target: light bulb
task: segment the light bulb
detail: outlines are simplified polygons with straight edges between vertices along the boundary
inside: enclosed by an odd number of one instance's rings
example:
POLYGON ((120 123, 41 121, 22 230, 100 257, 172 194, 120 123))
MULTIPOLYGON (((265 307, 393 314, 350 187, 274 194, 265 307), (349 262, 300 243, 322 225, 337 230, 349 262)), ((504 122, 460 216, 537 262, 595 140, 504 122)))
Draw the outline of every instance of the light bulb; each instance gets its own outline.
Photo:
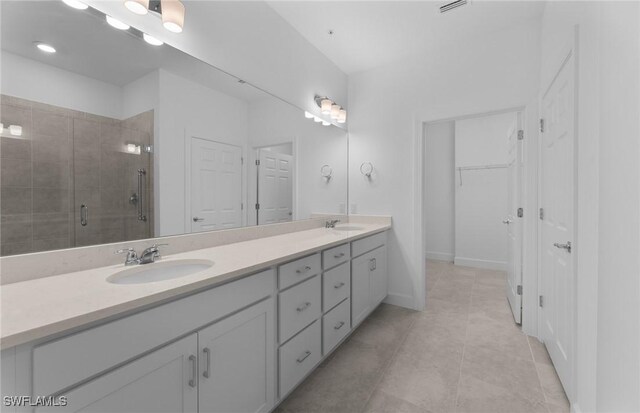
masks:
POLYGON ((10 125, 9 128, 9 133, 14 136, 21 136, 22 134, 22 126, 18 125, 10 125))
POLYGON ((339 112, 339 117, 338 115, 337 122, 340 123, 345 123, 346 121, 346 119, 347 113, 345 109, 341 109, 339 112))
POLYGON ((321 102, 321 113, 327 115, 331 113, 331 110, 333 103, 330 99, 323 99, 321 102))
POLYGON ((304 116, 305 114, 305 118, 310 119, 314 118, 314 115, 307 111, 305 111, 304 116))
POLYGON ((314 122, 318 123, 322 122, 322 119, 318 117, 313 116, 315 117, 313 118, 314 122))
POLYGON ((125 0, 124 3, 125 7, 134 13, 140 15, 144 15, 148 13, 149 4, 149 0, 125 0))
POLYGON ((323 126, 327 126, 331 125, 331 123, 327 121, 324 121, 323 119, 322 124, 323 126))
POLYGON ((160 46, 164 44, 163 42, 152 36, 145 33, 143 33, 143 39, 148 43, 155 46, 160 46))
POLYGON ((341 108, 339 105, 335 104, 334 103, 331 107, 331 111, 330 113, 331 119, 338 119, 339 113, 341 108))
POLYGON ((166 29, 172 32, 177 33, 182 32, 184 23, 185 12, 185 8, 183 4, 178 0, 161 0, 162 17, 163 25, 166 29))
POLYGON ((36 47, 40 50, 46 53, 50 53, 51 54, 56 52, 56 49, 52 46, 48 44, 39 42, 36 42, 36 47))
POLYGON ((86 10, 89 6, 82 2, 78 0, 63 0, 64 3, 69 6, 75 9, 82 10, 86 10))
POLYGON ((127 30, 131 27, 130 26, 108 15, 107 14, 106 19, 107 23, 111 26, 119 30, 127 30))

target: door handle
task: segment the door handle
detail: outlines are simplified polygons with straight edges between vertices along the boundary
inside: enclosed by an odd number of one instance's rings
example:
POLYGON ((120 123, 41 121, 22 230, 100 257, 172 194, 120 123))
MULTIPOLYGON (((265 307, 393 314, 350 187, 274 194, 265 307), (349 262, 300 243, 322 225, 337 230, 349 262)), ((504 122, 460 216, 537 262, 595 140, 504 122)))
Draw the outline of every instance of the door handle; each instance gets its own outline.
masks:
POLYGON ((205 347, 203 350, 203 353, 205 357, 205 363, 206 363, 204 372, 203 373, 203 377, 208 378, 210 377, 210 369, 211 357, 211 353, 209 348, 205 347))
POLYGON ((192 374, 191 378, 188 383, 190 387, 196 387, 197 373, 197 371, 196 356, 192 355, 190 355, 188 359, 190 361, 192 369, 192 374))
POLYGON ((80 222, 81 226, 86 226, 88 223, 88 207, 84 204, 82 204, 80 208, 80 222))
POLYGON ((198 217, 194 217, 192 218, 193 222, 200 222, 206 220, 203 218, 198 217))
POLYGON ((505 219, 501 221, 503 222, 501 223, 508 225, 513 222, 513 221, 509 219, 505 219))
POLYGON ((568 253, 571 253, 572 247, 572 245, 570 241, 569 240, 566 244, 554 243, 554 245, 556 248, 563 249, 567 250, 568 253))

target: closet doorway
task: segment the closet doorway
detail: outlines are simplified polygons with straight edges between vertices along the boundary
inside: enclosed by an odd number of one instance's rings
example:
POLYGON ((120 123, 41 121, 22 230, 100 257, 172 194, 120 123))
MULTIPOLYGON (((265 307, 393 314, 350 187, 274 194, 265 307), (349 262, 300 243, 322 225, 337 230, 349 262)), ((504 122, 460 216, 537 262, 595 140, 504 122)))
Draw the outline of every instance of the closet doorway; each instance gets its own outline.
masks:
MULTIPOLYGON (((521 297, 523 232, 522 213, 523 143, 523 111, 511 110, 502 112, 424 123, 425 167, 424 184, 424 218, 426 237, 426 258, 433 261, 448 261, 456 266, 496 272, 504 275, 507 296, 516 323, 520 324, 522 317, 522 302, 521 297)), ((427 278, 427 291, 431 281, 427 278)))

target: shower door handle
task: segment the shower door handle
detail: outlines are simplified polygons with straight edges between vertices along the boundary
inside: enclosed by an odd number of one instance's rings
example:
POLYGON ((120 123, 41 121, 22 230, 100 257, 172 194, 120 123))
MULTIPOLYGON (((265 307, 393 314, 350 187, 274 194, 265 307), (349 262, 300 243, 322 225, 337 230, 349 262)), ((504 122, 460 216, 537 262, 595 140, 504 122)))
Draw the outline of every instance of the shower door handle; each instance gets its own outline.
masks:
POLYGON ((81 226, 86 226, 88 223, 88 207, 84 204, 82 204, 80 208, 80 222, 81 226))
POLYGON ((144 202, 145 198, 144 194, 145 194, 144 190, 146 174, 146 171, 144 168, 138 169, 138 200, 137 204, 138 208, 138 221, 145 221, 148 219, 144 213, 144 202))

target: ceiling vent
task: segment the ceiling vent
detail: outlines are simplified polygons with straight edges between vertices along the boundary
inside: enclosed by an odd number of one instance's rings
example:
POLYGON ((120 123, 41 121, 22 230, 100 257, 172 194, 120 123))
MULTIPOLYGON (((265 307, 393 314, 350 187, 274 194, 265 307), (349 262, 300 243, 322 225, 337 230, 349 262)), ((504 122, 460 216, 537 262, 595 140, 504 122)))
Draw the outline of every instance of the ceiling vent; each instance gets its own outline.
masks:
POLYGON ((443 13, 447 12, 459 7, 466 5, 470 3, 470 0, 455 0, 455 1, 444 3, 440 8, 440 12, 443 13))

